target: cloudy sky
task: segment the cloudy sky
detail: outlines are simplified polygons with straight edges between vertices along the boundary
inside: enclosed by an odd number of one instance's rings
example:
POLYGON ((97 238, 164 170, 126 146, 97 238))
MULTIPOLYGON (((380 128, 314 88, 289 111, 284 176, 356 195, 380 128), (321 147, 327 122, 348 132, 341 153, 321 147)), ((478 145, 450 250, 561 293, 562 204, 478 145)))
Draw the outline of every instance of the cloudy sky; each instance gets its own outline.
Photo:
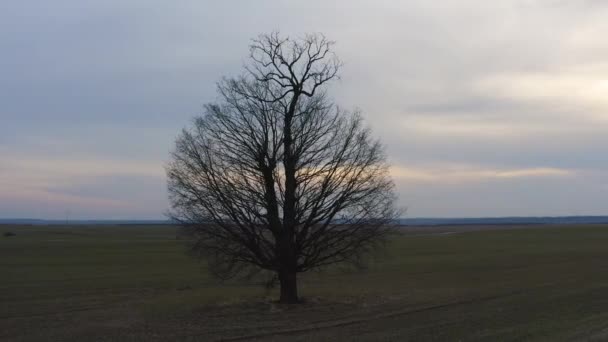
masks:
POLYGON ((163 166, 177 134, 200 111, 203 104, 215 99, 215 82, 225 75, 237 75, 245 62, 250 38, 275 29, 293 37, 308 32, 321 32, 336 42, 335 51, 344 62, 341 80, 332 86, 331 92, 341 107, 361 109, 370 125, 386 144, 402 205, 411 217, 437 217, 608 214, 608 40, 608 1, 597 0, 325 1, 189 1, 131 0, 67 1, 3 0, 0 7, 0 217, 62 218, 68 210, 72 218, 161 219, 168 206, 163 166))

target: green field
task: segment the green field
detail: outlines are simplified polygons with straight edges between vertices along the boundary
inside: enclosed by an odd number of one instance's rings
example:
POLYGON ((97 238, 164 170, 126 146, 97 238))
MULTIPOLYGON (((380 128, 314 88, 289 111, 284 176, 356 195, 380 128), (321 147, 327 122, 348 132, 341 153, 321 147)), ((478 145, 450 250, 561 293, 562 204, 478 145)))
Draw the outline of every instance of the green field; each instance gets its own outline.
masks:
POLYGON ((486 230, 444 228, 443 233, 434 230, 410 232, 394 238, 384 255, 379 255, 365 271, 334 269, 302 276, 301 291, 306 303, 292 307, 275 304, 276 290, 266 290, 254 281, 235 281, 222 284, 206 275, 203 264, 186 256, 182 241, 176 239, 175 228, 159 226, 141 227, 126 226, 118 227, 22 227, 0 226, 0 341, 165 341, 180 340, 203 341, 236 338, 263 340, 317 341, 436 340, 441 341, 608 340, 608 226, 510 228, 486 230), (5 231, 17 232, 15 237, 1 237, 5 231))

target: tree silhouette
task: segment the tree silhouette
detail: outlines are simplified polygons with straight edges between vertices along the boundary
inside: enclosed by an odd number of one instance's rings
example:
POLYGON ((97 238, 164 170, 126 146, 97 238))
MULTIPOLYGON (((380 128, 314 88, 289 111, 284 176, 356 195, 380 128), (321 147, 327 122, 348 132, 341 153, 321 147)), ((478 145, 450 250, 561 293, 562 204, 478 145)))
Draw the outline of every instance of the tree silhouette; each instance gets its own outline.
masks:
POLYGON ((195 238, 192 250, 208 260, 212 273, 224 279, 246 272, 265 270, 274 271, 280 282, 280 302, 293 303, 298 301, 297 273, 337 263, 348 262, 358 264, 366 254, 381 244, 398 212, 394 206, 395 197, 383 148, 364 125, 360 114, 342 111, 326 95, 326 84, 337 77, 341 64, 332 51, 333 42, 318 34, 292 40, 273 33, 254 39, 250 48, 250 61, 241 77, 223 79, 218 85, 219 102, 205 105, 203 115, 195 119, 192 127, 182 130, 167 167, 169 195, 172 208, 169 215, 182 224, 195 238))

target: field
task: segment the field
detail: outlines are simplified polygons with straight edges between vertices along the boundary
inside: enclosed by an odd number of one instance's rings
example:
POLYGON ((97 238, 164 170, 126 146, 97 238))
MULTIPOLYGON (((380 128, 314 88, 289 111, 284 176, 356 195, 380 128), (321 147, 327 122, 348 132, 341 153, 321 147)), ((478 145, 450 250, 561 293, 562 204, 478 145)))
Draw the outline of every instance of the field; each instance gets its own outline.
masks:
POLYGON ((175 228, 165 226, 67 227, 45 226, 0 226, 0 341, 160 341, 183 340, 198 341, 221 340, 320 341, 435 340, 439 341, 608 340, 608 226, 496 227, 452 227, 409 229, 392 240, 386 253, 374 257, 367 270, 332 269, 302 276, 300 289, 306 303, 292 307, 275 304, 276 290, 267 290, 255 281, 235 281, 222 284, 206 275, 205 265, 185 255, 183 242, 176 239, 175 228), (6 231, 16 232, 16 237, 2 237, 6 231))

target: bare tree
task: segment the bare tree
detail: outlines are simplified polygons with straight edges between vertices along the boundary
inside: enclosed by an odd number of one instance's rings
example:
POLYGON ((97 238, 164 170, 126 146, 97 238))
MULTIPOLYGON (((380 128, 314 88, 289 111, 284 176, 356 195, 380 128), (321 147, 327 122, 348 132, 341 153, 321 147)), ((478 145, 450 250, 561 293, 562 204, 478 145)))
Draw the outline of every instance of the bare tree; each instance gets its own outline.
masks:
POLYGON ((382 242, 398 212, 393 205, 395 197, 383 148, 364 125, 359 114, 342 111, 329 100, 324 89, 328 82, 336 78, 341 64, 331 50, 333 43, 321 35, 308 35, 295 41, 275 33, 255 39, 250 47, 250 61, 241 77, 222 80, 218 85, 219 102, 205 105, 204 115, 195 119, 193 127, 184 130, 178 138, 167 169, 172 218, 182 223, 196 238, 192 250, 209 260, 210 270, 224 279, 253 270, 274 271, 280 282, 280 301, 286 303, 298 302, 296 274, 331 264, 346 262, 359 263, 361 258, 382 242))

